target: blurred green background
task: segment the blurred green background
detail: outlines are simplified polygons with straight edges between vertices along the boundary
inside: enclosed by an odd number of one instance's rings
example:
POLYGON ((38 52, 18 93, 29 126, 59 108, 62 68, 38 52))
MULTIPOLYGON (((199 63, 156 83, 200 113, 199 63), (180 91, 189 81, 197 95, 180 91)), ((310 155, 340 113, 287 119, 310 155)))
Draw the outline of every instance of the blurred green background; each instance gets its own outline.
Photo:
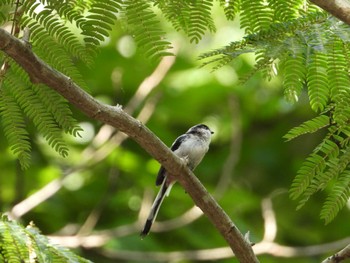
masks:
MULTIPOLYGON (((262 248, 259 244, 265 235, 265 241, 272 241, 291 250, 265 248, 264 253, 257 255, 261 262, 319 262, 346 244, 333 247, 329 243, 345 239, 350 231, 349 216, 349 206, 342 210, 333 222, 325 226, 318 216, 326 193, 317 194, 299 211, 295 210, 297 203, 289 199, 288 190, 295 175, 303 160, 319 142, 322 134, 308 135, 287 143, 282 138, 291 128, 314 116, 309 106, 307 95, 303 94, 295 106, 284 101, 282 83, 277 77, 268 82, 258 73, 243 84, 239 79, 249 73, 254 64, 254 57, 250 55, 241 56, 232 63, 212 73, 210 66, 202 68, 198 57, 201 53, 240 39, 243 35, 237 21, 227 22, 218 10, 216 22, 218 30, 215 34, 205 36, 198 45, 192 44, 181 34, 173 31, 167 23, 163 25, 174 45, 176 56, 163 59, 160 63, 148 61, 137 48, 132 38, 119 28, 115 29, 111 38, 104 43, 93 67, 79 66, 89 89, 89 93, 103 102, 113 105, 119 104, 144 123, 162 140, 170 146, 176 137, 195 124, 205 123, 215 132, 209 152, 194 172, 243 233, 250 232, 250 240, 257 243, 256 249, 262 248), (315 245, 326 245, 313 251, 308 249, 315 245), (159 81, 159 85, 151 86, 154 80, 159 81), (273 228, 276 219, 276 234, 273 228)), ((32 165, 27 171, 22 171, 10 151, 2 133, 0 143, 2 155, 0 162, 0 199, 1 211, 9 211, 12 216, 24 224, 33 221, 45 235, 52 236, 54 241, 75 249, 81 255, 95 262, 195 262, 202 256, 204 261, 235 262, 219 257, 225 255, 230 256, 230 250, 210 250, 227 246, 225 242, 208 220, 194 209, 192 200, 179 185, 175 185, 169 197, 165 199, 151 234, 142 241, 138 235, 157 190, 154 182, 160 165, 134 142, 111 128, 88 118, 72 107, 74 114, 83 128, 82 138, 66 137, 71 151, 67 159, 62 158, 49 147, 39 135, 32 133, 33 146, 32 165)))

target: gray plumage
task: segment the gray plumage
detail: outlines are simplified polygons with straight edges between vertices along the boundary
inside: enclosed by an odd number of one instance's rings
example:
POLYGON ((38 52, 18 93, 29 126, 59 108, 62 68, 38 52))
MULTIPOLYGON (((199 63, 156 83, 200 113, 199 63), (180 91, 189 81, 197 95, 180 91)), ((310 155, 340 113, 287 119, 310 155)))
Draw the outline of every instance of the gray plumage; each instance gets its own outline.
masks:
MULTIPOLYGON (((211 139, 211 135, 214 133, 204 124, 199 124, 192 127, 184 134, 178 137, 172 145, 171 149, 174 153, 185 161, 188 167, 193 171, 201 161, 208 150, 211 139)), ((161 165, 156 181, 156 185, 161 185, 160 189, 154 201, 149 214, 146 222, 143 229, 140 234, 142 237, 146 236, 149 232, 154 221, 165 196, 169 195, 171 188, 175 181, 169 179, 166 172, 165 168, 161 165)))

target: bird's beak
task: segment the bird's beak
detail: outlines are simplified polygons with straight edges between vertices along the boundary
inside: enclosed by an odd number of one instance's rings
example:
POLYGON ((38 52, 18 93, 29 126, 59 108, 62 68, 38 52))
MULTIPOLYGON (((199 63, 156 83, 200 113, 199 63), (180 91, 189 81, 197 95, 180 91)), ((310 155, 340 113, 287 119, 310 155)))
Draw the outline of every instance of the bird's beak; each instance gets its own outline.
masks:
POLYGON ((211 134, 215 134, 213 133, 215 132, 211 131, 210 130, 211 134))

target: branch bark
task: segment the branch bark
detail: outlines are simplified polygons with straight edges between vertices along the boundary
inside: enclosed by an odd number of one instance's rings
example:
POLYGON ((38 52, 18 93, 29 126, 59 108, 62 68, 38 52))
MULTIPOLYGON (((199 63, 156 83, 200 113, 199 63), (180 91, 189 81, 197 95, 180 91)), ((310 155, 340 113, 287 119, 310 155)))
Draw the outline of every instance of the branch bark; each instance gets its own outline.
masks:
POLYGON ((349 25, 350 25, 350 2, 347 0, 311 0, 309 1, 320 7, 331 14, 349 25))
POLYGON ((346 247, 335 254, 328 258, 321 262, 324 263, 338 263, 349 258, 350 258, 350 244, 346 246, 346 247))
POLYGON ((227 242, 239 261, 248 263, 259 262, 254 254, 250 244, 244 238, 237 228, 224 211, 194 175, 183 163, 178 157, 174 155, 166 145, 146 127, 139 121, 133 118, 129 115, 119 106, 111 106, 103 104, 98 101, 78 86, 68 77, 49 66, 34 54, 28 44, 14 37, 4 30, 0 28, 0 49, 19 64, 28 74, 31 80, 34 84, 43 83, 60 94, 87 116, 91 118, 112 126, 125 133, 134 140, 145 150, 158 161, 177 178, 179 182, 197 205, 215 226, 227 242))

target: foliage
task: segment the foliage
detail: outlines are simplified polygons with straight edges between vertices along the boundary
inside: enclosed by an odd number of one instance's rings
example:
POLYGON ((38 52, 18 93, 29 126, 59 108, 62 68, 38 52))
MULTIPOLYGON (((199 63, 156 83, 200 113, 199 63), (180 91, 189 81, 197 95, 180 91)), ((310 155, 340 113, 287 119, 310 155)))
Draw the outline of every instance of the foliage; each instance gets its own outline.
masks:
POLYGON ((40 263, 49 262, 74 262, 85 263, 92 262, 76 255, 67 249, 50 243, 48 239, 40 233, 33 223, 30 223, 26 228, 14 221, 8 220, 6 216, 2 216, 0 223, 0 258, 1 262, 36 262, 40 263))
POLYGON ((159 25, 159 21, 156 19, 156 15, 150 10, 150 5, 148 2, 140 0, 130 0, 125 2, 125 15, 127 18, 127 23, 135 37, 134 37, 139 46, 143 48, 147 57, 158 57, 169 55, 173 55, 167 51, 171 47, 169 42, 162 39, 164 32, 160 29, 159 25))
MULTIPOLYGON (((185 34, 189 37, 191 42, 198 43, 207 30, 215 33, 216 29, 211 13, 211 9, 214 2, 210 0, 194 1, 178 0, 180 1, 172 0, 169 1, 165 0, 158 0, 154 2, 161 10, 166 18, 171 22, 176 30, 185 32, 185 34)), ((229 7, 225 8, 227 16, 232 19, 234 15, 232 11, 233 1, 230 1, 229 7)))
MULTIPOLYGON (((330 248, 318 250, 308 246, 343 239, 350 230, 348 222, 349 209, 342 209, 342 215, 325 227, 319 219, 317 212, 323 207, 319 200, 326 200, 324 207, 330 213, 321 215, 324 219, 340 210, 348 194, 346 186, 349 177, 345 166, 348 154, 339 143, 347 131, 338 132, 337 121, 346 121, 346 104, 338 103, 336 97, 345 99, 341 92, 337 94, 337 82, 331 83, 327 95, 335 99, 324 106, 323 92, 318 95, 317 87, 325 83, 317 78, 312 92, 313 104, 320 114, 310 116, 310 106, 306 100, 308 80, 316 72, 322 76, 345 74, 329 64, 345 63, 336 37, 332 43, 336 47, 333 58, 311 53, 314 46, 310 44, 309 52, 299 46, 316 34, 311 28, 325 21, 331 25, 327 32, 339 31, 340 39, 347 39, 345 27, 304 1, 254 1, 244 20, 255 22, 239 31, 239 18, 245 15, 242 7, 249 8, 249 2, 241 0, 192 1, 136 1, 145 8, 140 10, 129 1, 73 1, 43 0, 26 1, 18 25, 24 23, 32 27, 30 43, 34 51, 50 65, 66 74, 95 97, 111 105, 120 104, 136 110, 132 114, 142 121, 168 145, 179 135, 195 123, 206 122, 215 132, 210 149, 195 173, 207 188, 217 199, 242 232, 251 232, 251 240, 258 243, 264 236, 261 200, 271 199, 277 222, 278 235, 275 241, 286 247, 293 245, 316 251, 312 258, 302 256, 281 258, 270 254, 258 255, 261 262, 319 262, 331 253, 330 248), (242 43, 249 37, 250 41, 225 62, 231 64, 209 74, 206 68, 198 68, 197 54, 203 50, 211 50, 245 33, 242 43), (296 212, 286 190, 302 158, 318 144, 312 164, 319 160, 318 170, 324 167, 324 177, 316 180, 318 173, 299 176, 299 184, 293 184, 291 192, 300 193, 301 203, 316 192, 316 198, 310 198, 306 204, 307 208, 296 212), (163 67, 156 67, 157 57, 169 51, 159 49, 167 39, 165 32, 169 32, 173 43, 180 43, 175 64, 152 91, 143 93, 162 73, 163 67), (302 120, 307 120, 285 136, 287 140, 306 134, 308 139, 301 138, 285 144, 280 140, 284 133, 302 120), (252 70, 252 56, 239 56, 256 50, 258 59, 257 67, 252 70), (273 31, 274 45, 269 38, 264 42, 253 39, 273 31), (298 101, 297 107, 287 104, 281 97, 283 81, 285 96, 292 101, 298 101), (318 62, 314 68, 306 66, 312 56, 318 62), (205 15, 200 17, 189 15, 200 8, 205 15), (140 47, 125 55, 123 51, 133 47, 134 42, 140 47), (241 76, 249 80, 243 85, 237 80, 241 76), (281 43, 284 31, 287 35, 284 47, 281 43), (335 170, 329 169, 327 162, 334 162, 335 170), (146 53, 152 57, 152 64, 145 60, 146 53), (145 33, 148 27, 154 34, 153 38, 145 33), (272 69, 282 78, 273 78, 272 69), (251 17, 256 12, 264 18, 260 21, 258 16, 251 17), (319 70, 318 65, 327 66, 327 70, 319 70), (206 34, 216 29, 217 33, 212 36, 206 34), (283 53, 289 48, 294 56, 283 53), (258 68, 264 73, 252 75, 258 68), (323 185, 315 190, 322 178, 323 185), (261 76, 273 79, 269 83, 261 76), (173 26, 179 33, 168 27, 173 26)), ((139 235, 147 207, 156 193, 154 182, 159 164, 133 142, 109 127, 86 118, 76 108, 69 109, 65 101, 47 87, 32 85, 23 71, 10 59, 2 57, 8 66, 1 76, 8 85, 1 90, 4 101, 1 118, 4 133, 0 132, 0 148, 2 153, 0 161, 0 203, 2 211, 10 211, 25 224, 33 220, 44 234, 71 241, 64 244, 83 244, 77 253, 96 262, 134 262, 140 260, 156 262, 147 257, 166 251, 163 255, 171 261, 174 254, 183 256, 185 261, 196 262, 186 257, 196 255, 204 260, 214 249, 227 245, 204 216, 195 216, 192 199, 176 184, 161 210, 153 232, 144 240, 140 240, 139 235), (30 108, 19 104, 23 103, 22 93, 27 94, 42 114, 42 108, 49 110, 42 116, 51 129, 40 131, 41 136, 36 136, 38 122, 30 108), (15 152, 22 152, 26 164, 32 159, 30 170, 20 170, 6 144, 4 134, 15 152), (77 123, 71 116, 75 117, 83 127, 82 138, 67 136, 59 131, 72 132, 77 123), (62 158, 50 149, 56 145, 63 150, 69 149, 69 158, 62 158)), ((1 1, 1 24, 11 28, 14 13, 13 0, 1 1)), ((223 49, 223 53, 213 59, 230 53, 223 49)), ((232 263, 232 258, 218 260, 232 263)), ((331 50, 330 41, 325 50, 331 50)), ((169 62, 161 61, 162 66, 169 62)))
MULTIPOLYGON (((349 154, 349 129, 347 128, 350 116, 349 107, 350 102, 349 85, 349 27, 316 8, 308 2, 303 0, 284 1, 280 0, 226 1, 217 1, 228 21, 239 15, 240 25, 246 34, 243 40, 233 42, 225 47, 202 54, 203 65, 212 64, 215 70, 237 59, 243 54, 252 53, 256 55, 256 65, 251 73, 242 78, 246 80, 256 72, 261 72, 265 78, 271 79, 274 73, 280 75, 283 81, 285 97, 292 102, 297 102, 306 87, 311 107, 319 115, 292 130, 284 137, 289 140, 306 133, 312 133, 322 129, 327 129, 325 137, 309 156, 299 170, 289 193, 293 199, 300 198, 299 208, 316 192, 332 188, 321 211, 321 216, 328 224, 348 201, 350 188, 348 172, 349 154)), ((18 1, 18 7, 11 1, 2 1, 0 12, 0 25, 11 24, 16 37, 26 27, 30 29, 31 35, 30 42, 35 53, 54 68, 67 75, 84 88, 88 86, 77 67, 77 60, 91 67, 101 48, 112 36, 111 31, 117 26, 124 26, 133 37, 145 55, 156 60, 163 56, 170 55, 171 46, 160 23, 159 10, 177 31, 184 32, 191 42, 198 43, 207 31, 216 32, 213 14, 214 1, 157 0, 151 1, 141 0, 133 1, 111 0, 70 1, 42 0, 40 1, 18 1)), ((34 125, 50 146, 63 156, 67 156, 68 150, 62 131, 77 136, 81 130, 74 119, 67 104, 46 86, 31 84, 27 75, 10 59, 1 54, 0 59, 3 66, 1 72, 0 111, 4 132, 12 151, 18 158, 23 169, 29 166, 32 147, 27 126, 28 119, 34 125)))
POLYGON ((298 101, 304 87, 307 88, 311 108, 320 115, 319 116, 290 131, 286 136, 288 140, 305 133, 312 133, 323 127, 328 127, 328 133, 321 143, 305 161, 298 173, 291 187, 291 197, 295 199, 302 196, 299 208, 308 200, 311 195, 331 184, 333 179, 339 182, 334 187, 321 212, 321 216, 327 224, 332 220, 340 209, 348 202, 350 186, 346 180, 339 181, 337 177, 342 178, 342 173, 347 171, 347 157, 349 134, 347 126, 350 118, 350 94, 349 65, 348 60, 350 39, 350 28, 324 12, 313 8, 303 1, 290 1, 286 7, 286 1, 271 1, 266 5, 259 1, 246 1, 242 1, 241 10, 241 26, 247 33, 243 40, 234 42, 227 46, 201 55, 201 59, 205 59, 204 65, 213 64, 215 70, 229 63, 244 53, 256 53, 256 63, 254 72, 260 71, 269 80, 272 76, 272 71, 282 77, 286 99, 292 102, 298 101), (341 184, 344 189, 340 192, 338 184, 341 184), (340 166, 344 169, 335 169, 340 166), (335 207, 339 209, 330 209, 335 207))
MULTIPOLYGON (((33 50, 37 55, 54 68, 70 77, 83 88, 87 88, 85 82, 76 66, 76 60, 80 60, 87 65, 91 66, 101 44, 110 36, 110 32, 115 24, 119 13, 124 12, 130 27, 130 32, 134 34, 139 46, 144 47, 147 56, 158 58, 162 56, 172 54, 166 51, 170 48, 170 43, 162 39, 164 34, 159 27, 158 23, 147 1, 136 1, 123 2, 119 0, 68 2, 51 0, 43 1, 3 1, 0 12, 0 23, 5 24, 12 21, 12 32, 18 36, 21 29, 29 28, 33 50)), ((3 65, 1 77, 1 106, 2 123, 9 143, 13 152, 20 161, 22 168, 27 168, 30 163, 30 152, 29 135, 24 124, 25 118, 22 114, 29 118, 51 146, 60 154, 65 157, 68 153, 68 148, 62 139, 61 130, 77 136, 81 130, 72 118, 68 106, 60 98, 58 104, 52 103, 58 96, 44 86, 31 84, 25 72, 21 71, 10 59, 1 54, 0 61, 3 65), (31 102, 25 102, 25 96, 30 96, 31 102), (49 100, 42 99, 48 96, 49 100), (49 111, 44 110, 48 106, 49 111)))

